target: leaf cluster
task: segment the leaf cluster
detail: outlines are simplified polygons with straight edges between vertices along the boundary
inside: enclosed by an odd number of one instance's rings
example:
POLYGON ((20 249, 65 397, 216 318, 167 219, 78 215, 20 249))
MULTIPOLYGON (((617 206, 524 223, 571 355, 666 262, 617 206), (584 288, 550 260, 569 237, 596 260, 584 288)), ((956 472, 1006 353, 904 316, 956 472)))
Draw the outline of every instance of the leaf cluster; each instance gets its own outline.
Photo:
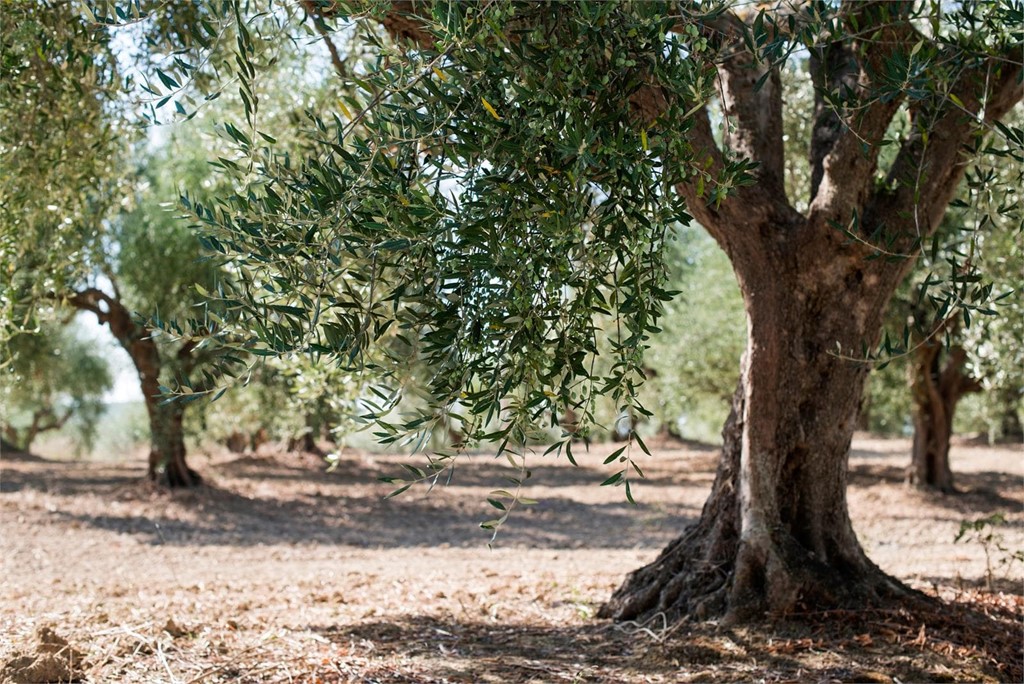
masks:
POLYGON ((676 19, 660 3, 435 3, 425 29, 431 36, 414 49, 382 39, 374 21, 350 12, 358 37, 373 46, 374 58, 361 64, 334 116, 309 115, 317 134, 315 152, 300 159, 278 149, 272 134, 233 127, 227 130, 251 165, 221 158, 222 169, 246 180, 243 189, 219 204, 184 199, 205 233, 205 246, 224 256, 243 285, 223 300, 253 354, 326 356, 347 367, 371 367, 382 379, 364 419, 377 424, 383 442, 413 440, 441 416, 458 418, 470 440, 496 441, 500 451, 525 445, 533 427, 578 407, 586 418, 594 395, 609 395, 619 407, 633 406, 642 377, 641 355, 671 294, 665 286, 664 244, 687 216, 673 187, 693 173, 701 173, 686 142, 687 112, 681 99, 653 120, 642 119, 632 99, 654 80, 702 102, 712 84, 702 64, 672 30, 676 19), (407 419, 389 417, 404 395, 389 383, 413 358, 425 368, 427 404, 407 419), (613 364, 598 375, 592 366, 601 339, 610 346, 613 364))

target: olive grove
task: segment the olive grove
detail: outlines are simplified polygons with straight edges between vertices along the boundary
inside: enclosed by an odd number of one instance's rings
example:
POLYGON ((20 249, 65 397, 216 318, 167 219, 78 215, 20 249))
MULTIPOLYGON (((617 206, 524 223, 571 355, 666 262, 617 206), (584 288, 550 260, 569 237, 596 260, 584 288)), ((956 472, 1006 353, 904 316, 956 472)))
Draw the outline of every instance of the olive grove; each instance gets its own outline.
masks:
MULTIPOLYGON (((441 421, 459 420, 465 444, 429 454, 426 468, 411 466, 397 490, 450 473, 468 444, 488 442, 513 465, 512 488, 494 493, 497 527, 520 502, 519 488, 530 475, 528 443, 539 423, 555 424, 570 410, 586 425, 598 396, 631 413, 647 411, 637 399, 646 378, 642 354, 673 294, 665 285, 669 243, 681 225, 696 220, 727 254, 743 297, 748 334, 715 482, 700 518, 651 564, 632 573, 601 611, 619 620, 691 616, 744 620, 798 609, 888 601, 910 592, 874 566, 856 539, 846 505, 847 461, 869 367, 901 349, 883 329, 888 302, 921 255, 929 259, 937 229, 966 172, 984 155, 1021 155, 1022 130, 1000 122, 1021 98, 1022 9, 1018 2, 775 2, 766 4, 665 2, 314 2, 298 6, 253 2, 196 3, 175 20, 173 6, 160 5, 148 24, 138 3, 93 3, 89 21, 114 27, 141 23, 168 52, 147 83, 154 118, 187 118, 197 106, 183 83, 209 95, 221 87, 239 91, 245 114, 224 126, 235 154, 214 160, 229 188, 213 198, 187 191, 182 199, 207 248, 233 275, 210 300, 223 314, 223 325, 190 338, 261 357, 299 355, 379 378, 362 402, 361 417, 383 442, 414 442, 441 421), (285 147, 261 110, 262 79, 274 62, 276 46, 296 38, 324 43, 323 67, 345 85, 333 107, 305 112, 306 145, 285 147), (799 152, 810 172, 806 193, 793 195, 784 122, 790 105, 782 70, 796 59, 814 97, 800 116, 810 124, 810 144, 799 152), (412 349, 427 370, 424 396, 411 413, 400 379, 412 349)), ((935 296, 935 321, 987 309, 992 289, 962 264, 942 278, 950 297, 935 296)), ((633 443, 608 458, 622 467, 604 482, 632 498, 646 446, 634 432, 633 443)), ((576 458, 568 432, 549 451, 576 458)), ((1019 177, 1002 190, 1008 200, 1019 194, 1019 177)))

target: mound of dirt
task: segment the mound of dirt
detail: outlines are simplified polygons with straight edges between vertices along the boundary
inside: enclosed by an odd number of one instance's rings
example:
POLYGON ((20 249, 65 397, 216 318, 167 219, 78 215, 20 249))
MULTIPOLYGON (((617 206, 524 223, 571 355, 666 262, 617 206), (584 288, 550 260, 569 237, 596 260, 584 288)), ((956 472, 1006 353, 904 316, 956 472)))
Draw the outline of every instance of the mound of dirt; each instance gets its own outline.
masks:
POLYGON ((76 682, 84 679, 85 655, 71 646, 67 641, 48 626, 42 626, 36 631, 35 641, 29 654, 19 654, 7 661, 0 672, 0 682, 7 684, 44 684, 54 682, 76 682))

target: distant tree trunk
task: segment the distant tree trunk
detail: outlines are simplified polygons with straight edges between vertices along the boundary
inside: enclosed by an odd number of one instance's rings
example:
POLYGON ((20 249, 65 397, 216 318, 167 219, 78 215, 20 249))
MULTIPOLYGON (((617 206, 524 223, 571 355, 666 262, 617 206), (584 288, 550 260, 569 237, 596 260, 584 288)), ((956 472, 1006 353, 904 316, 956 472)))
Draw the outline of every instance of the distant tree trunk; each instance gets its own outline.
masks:
POLYGON ((679 429, 677 419, 665 419, 661 420, 658 431, 658 438, 665 441, 673 440, 676 441, 682 441, 683 437, 679 429))
POLYGON ((11 445, 16 447, 19 451, 29 452, 33 444, 40 434, 62 428, 69 420, 73 412, 69 409, 59 415, 51 406, 35 410, 32 415, 31 423, 21 431, 11 425, 5 426, 4 432, 11 445))
POLYGON ((954 480, 949 461, 950 442, 955 411, 959 401, 965 394, 980 391, 981 385, 974 379, 963 372, 967 354, 961 347, 953 347, 947 355, 943 355, 943 345, 938 341, 931 340, 919 347, 915 353, 914 362, 910 368, 910 379, 915 429, 911 463, 907 473, 908 482, 920 487, 931 488, 947 493, 955 492, 954 480), (946 365, 942 367, 943 356, 947 356, 946 365))
POLYGON ((5 454, 22 453, 22 450, 18 448, 15 444, 8 441, 4 438, 0 436, 0 454, 5 454))
POLYGON ((1000 441, 1011 443, 1021 443, 1024 439, 1024 425, 1022 425, 1018 411, 1020 404, 1022 389, 1017 386, 1001 391, 999 399, 1002 411, 997 436, 1000 441))
MULTIPOLYGON (((151 438, 148 472, 148 478, 172 488, 195 486, 201 482, 201 477, 187 465, 183 425, 184 404, 180 402, 163 402, 159 379, 163 363, 158 346, 152 336, 154 332, 137 323, 118 298, 96 289, 89 289, 75 294, 68 299, 76 308, 93 312, 101 324, 106 324, 128 354, 137 370, 148 416, 151 438)), ((182 360, 187 358, 190 349, 187 345, 178 353, 182 360)))
POLYGON ((184 406, 179 402, 161 403, 162 399, 158 396, 147 397, 146 405, 149 416, 151 432, 151 446, 148 463, 148 478, 172 488, 189 487, 199 484, 201 480, 200 476, 187 465, 183 426, 184 406))
POLYGON ((576 409, 572 407, 566 407, 561 416, 557 417, 556 423, 561 427, 574 443, 582 441, 587 449, 589 449, 590 443, 590 438, 589 431, 584 429, 579 415, 576 409))
POLYGON ((318 404, 319 410, 315 413, 307 413, 304 417, 304 428, 299 434, 295 435, 289 440, 288 447, 289 451, 300 451, 322 457, 326 455, 317 443, 317 438, 329 433, 324 422, 321 417, 322 413, 322 405, 318 404))

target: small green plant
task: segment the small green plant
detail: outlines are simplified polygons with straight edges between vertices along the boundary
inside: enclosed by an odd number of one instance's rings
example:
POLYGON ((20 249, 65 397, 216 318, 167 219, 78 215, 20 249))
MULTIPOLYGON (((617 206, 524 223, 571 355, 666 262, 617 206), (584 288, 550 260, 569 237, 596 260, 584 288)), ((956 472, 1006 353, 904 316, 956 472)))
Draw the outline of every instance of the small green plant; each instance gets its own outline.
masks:
POLYGON ((953 543, 966 542, 973 542, 981 545, 985 555, 986 563, 986 586, 989 591, 993 591, 994 565, 1004 566, 1004 577, 1008 574, 1011 566, 1016 562, 1024 562, 1024 550, 1012 551, 1004 545, 1004 536, 996 531, 997 527, 1006 523, 1005 515, 1001 513, 995 513, 986 517, 970 520, 962 520, 960 527, 953 543))

